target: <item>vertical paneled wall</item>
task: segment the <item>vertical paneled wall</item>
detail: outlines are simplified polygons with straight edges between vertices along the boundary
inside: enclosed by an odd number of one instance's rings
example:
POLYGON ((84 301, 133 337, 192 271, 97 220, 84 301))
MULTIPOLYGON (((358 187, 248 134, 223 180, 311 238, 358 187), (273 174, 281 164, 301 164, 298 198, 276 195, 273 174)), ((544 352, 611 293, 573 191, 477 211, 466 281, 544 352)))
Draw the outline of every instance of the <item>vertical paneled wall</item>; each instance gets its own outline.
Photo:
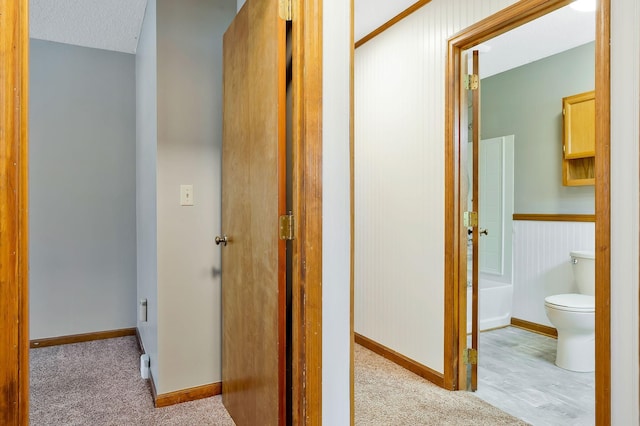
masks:
POLYGON ((512 317, 540 324, 552 326, 546 315, 544 307, 544 300, 548 295, 578 292, 573 280, 573 274, 570 261, 570 252, 580 250, 593 250, 595 246, 595 227, 593 222, 555 222, 533 221, 514 221, 513 245, 514 249, 514 287, 512 317))
POLYGON ((638 322, 639 314, 638 295, 640 268, 639 224, 640 188, 638 176, 640 175, 639 153, 640 131, 640 25, 640 3, 636 0, 611 0, 611 202, 611 400, 611 424, 639 424, 640 414, 639 369, 639 337, 638 322))
POLYGON ((355 57, 355 331, 439 372, 443 372, 444 288, 444 104, 445 67, 447 40, 453 34, 511 4, 512 0, 473 1, 469 0, 435 0, 357 49, 355 57))

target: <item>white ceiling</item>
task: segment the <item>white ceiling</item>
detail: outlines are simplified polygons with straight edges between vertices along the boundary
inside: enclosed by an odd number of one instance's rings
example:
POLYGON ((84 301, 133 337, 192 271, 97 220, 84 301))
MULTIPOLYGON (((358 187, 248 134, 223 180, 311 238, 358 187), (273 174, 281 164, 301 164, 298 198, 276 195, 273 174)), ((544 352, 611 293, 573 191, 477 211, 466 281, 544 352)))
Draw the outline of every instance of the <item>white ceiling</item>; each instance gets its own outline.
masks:
POLYGON ((30 37, 44 40, 95 48, 135 54, 147 0, 30 0, 30 37))
POLYGON ((354 38, 356 42, 369 34, 417 2, 417 0, 354 0, 354 38))
MULTIPOLYGON (((135 54, 147 0, 30 0, 30 34, 32 38, 135 54)), ((557 53, 593 40, 595 32, 595 13, 578 12, 566 7, 485 43, 481 47, 481 75, 485 77, 557 53)), ((354 0, 354 39, 359 40, 414 4, 417 0, 354 0)))
POLYGON ((580 12, 572 9, 569 5, 555 11, 488 41, 476 47, 480 52, 480 76, 484 78, 584 44, 595 40, 595 12, 580 12))

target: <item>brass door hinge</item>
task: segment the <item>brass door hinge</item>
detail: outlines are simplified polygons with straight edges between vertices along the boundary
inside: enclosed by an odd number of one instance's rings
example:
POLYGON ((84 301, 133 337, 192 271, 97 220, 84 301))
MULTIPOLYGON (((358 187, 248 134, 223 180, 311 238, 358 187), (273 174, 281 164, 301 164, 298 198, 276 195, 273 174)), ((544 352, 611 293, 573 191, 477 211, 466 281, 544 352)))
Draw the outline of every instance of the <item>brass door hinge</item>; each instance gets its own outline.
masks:
POLYGON ((478 212, 468 211, 464 213, 463 219, 464 223, 464 227, 477 227, 478 225, 478 212))
POLYGON ((279 0, 279 12, 280 18, 286 21, 292 21, 292 6, 293 0, 279 0))
POLYGON ((473 365, 477 365, 478 361, 478 352, 476 349, 470 348, 466 348, 463 353, 463 361, 465 365, 471 364, 473 365))
POLYGON ((280 216, 279 219, 279 235, 281 240, 295 240, 295 224, 294 217, 290 212, 289 214, 280 216))
POLYGON ((466 74, 464 81, 466 90, 477 90, 479 87, 479 76, 476 74, 468 74, 467 76, 466 74))

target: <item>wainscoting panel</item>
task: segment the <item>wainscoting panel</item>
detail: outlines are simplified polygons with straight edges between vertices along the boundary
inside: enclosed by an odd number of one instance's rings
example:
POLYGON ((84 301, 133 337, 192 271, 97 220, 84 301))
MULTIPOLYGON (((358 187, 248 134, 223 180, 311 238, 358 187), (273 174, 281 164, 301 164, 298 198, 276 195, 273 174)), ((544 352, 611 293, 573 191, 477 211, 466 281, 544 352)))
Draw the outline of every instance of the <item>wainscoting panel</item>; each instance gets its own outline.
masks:
POLYGON ((447 40, 454 33, 515 2, 511 0, 476 1, 466 0, 434 0, 357 49, 355 55, 355 332, 438 372, 444 371, 444 162, 444 77, 447 40))
POLYGON ((537 221, 517 221, 513 221, 514 229, 514 263, 513 267, 514 277, 514 287, 512 316, 519 319, 539 324, 551 326, 546 316, 544 305, 545 297, 555 294, 578 292, 573 280, 569 253, 574 250, 593 250, 595 246, 595 230, 593 222, 559 222, 537 221))

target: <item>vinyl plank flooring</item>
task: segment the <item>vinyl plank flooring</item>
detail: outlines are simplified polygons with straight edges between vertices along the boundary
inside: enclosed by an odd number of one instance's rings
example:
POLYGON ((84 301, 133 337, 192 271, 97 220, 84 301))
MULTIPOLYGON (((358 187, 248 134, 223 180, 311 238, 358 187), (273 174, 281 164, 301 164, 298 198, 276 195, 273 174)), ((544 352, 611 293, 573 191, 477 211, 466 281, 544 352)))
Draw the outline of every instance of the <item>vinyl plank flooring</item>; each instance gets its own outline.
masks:
POLYGON ((475 394, 486 402, 535 426, 576 425, 593 425, 595 421, 595 407, 594 396, 595 388, 594 373, 578 373, 562 369, 554 364, 556 352, 556 340, 551 338, 513 327, 507 327, 480 333, 478 375, 478 390, 475 394))

